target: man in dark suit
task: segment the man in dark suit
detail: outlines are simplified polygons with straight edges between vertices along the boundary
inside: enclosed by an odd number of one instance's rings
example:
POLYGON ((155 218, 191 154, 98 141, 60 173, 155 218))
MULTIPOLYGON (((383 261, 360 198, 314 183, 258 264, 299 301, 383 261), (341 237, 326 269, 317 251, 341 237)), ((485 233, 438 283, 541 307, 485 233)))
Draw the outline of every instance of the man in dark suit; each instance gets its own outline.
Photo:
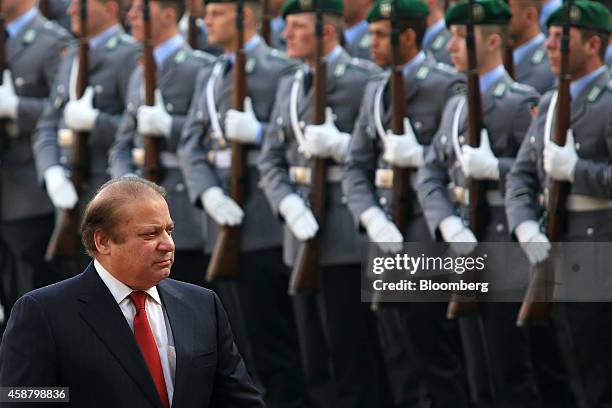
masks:
POLYGON ((0 347, 0 387, 70 387, 70 407, 146 407, 169 408, 172 400, 172 407, 261 407, 265 406, 247 374, 241 357, 237 351, 224 309, 214 292, 193 285, 168 279, 174 258, 173 225, 162 188, 138 178, 128 177, 111 181, 102 186, 85 211, 82 227, 82 238, 88 253, 95 259, 81 275, 26 294, 15 305, 0 347))

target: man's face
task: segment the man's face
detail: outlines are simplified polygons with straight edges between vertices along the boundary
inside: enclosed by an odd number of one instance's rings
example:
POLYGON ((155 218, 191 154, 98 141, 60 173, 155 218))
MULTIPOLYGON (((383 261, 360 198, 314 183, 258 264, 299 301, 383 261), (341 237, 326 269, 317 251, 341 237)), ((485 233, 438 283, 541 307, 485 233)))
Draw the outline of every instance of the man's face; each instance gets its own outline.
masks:
MULTIPOLYGON (((570 54, 569 65, 569 74, 573 75, 585 65, 587 41, 583 43, 580 30, 570 26, 569 56, 570 54)), ((548 56, 550 63, 553 75, 558 76, 561 70, 561 46, 562 32, 563 30, 561 26, 551 26, 549 29, 548 37, 545 43, 548 52, 548 56)))
POLYGON ((380 20, 369 24, 369 31, 371 35, 371 54, 376 64, 381 67, 387 67, 391 62, 391 24, 389 20, 380 20))
POLYGON ((21 0, 3 0, 2 3, 2 9, 3 13, 7 16, 11 16, 15 13, 17 12, 19 4, 23 1, 21 0))
POLYGON ((521 0, 509 0, 509 5, 511 10, 512 16, 508 26, 510 37, 513 39, 519 38, 523 33, 523 32, 529 28, 528 21, 525 15, 526 8, 521 5, 521 0))
MULTIPOLYGON (((137 41, 144 42, 144 22, 143 20, 144 0, 133 0, 130 8, 127 14, 127 17, 130 24, 132 37, 133 36, 137 41)), ((157 1, 151 1, 149 4, 151 27, 151 35, 154 36, 157 28, 161 26, 162 18, 162 9, 157 1)))
POLYGON ((144 290, 154 286, 169 276, 174 257, 175 246, 171 235, 174 227, 166 202, 163 198, 148 198, 143 200, 136 200, 132 203, 127 203, 120 216, 122 220, 116 228, 117 236, 122 237, 122 242, 114 242, 109 240, 108 264, 107 269, 119 280, 134 289, 144 290))
POLYGON ((237 34, 236 29, 236 5, 232 3, 213 3, 206 6, 206 15, 204 19, 208 32, 208 41, 212 44, 223 46, 225 46, 232 43, 237 34))
POLYGON ((316 49, 315 26, 315 15, 312 13, 301 13, 297 14, 291 14, 287 16, 284 34, 287 44, 287 53, 288 57, 306 59, 311 58, 315 55, 316 49))
MULTIPOLYGON (((100 28, 108 23, 112 19, 116 17, 111 12, 110 7, 109 9, 110 2, 104 3, 94 0, 87 0, 87 35, 95 34, 99 33, 100 28)), ((80 7, 80 0, 71 0, 68 10, 68 15, 70 16, 71 30, 79 36, 81 30, 80 7)))
MULTIPOLYGON (((466 38, 467 32, 466 26, 457 25, 453 25, 450 30, 452 35, 447 46, 453 64, 456 70, 460 72, 464 72, 468 70, 468 62, 466 38)), ((487 55, 486 45, 483 40, 483 36, 479 26, 474 26, 474 35, 476 51, 477 68, 481 66, 486 62, 487 55)))
POLYGON ((346 21, 352 22, 358 18, 358 16, 362 14, 364 10, 368 10, 372 3, 370 0, 343 0, 343 4, 344 14, 346 21))

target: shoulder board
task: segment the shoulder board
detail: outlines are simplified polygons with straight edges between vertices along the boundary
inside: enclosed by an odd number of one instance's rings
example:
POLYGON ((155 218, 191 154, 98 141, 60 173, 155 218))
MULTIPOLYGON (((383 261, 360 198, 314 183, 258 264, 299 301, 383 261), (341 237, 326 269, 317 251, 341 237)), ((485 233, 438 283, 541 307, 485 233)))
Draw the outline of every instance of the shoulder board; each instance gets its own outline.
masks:
POLYGON ((192 50, 191 54, 196 58, 204 61, 208 63, 213 63, 216 59, 215 57, 207 53, 200 50, 192 50))
POLYGON ((137 44, 137 42, 134 37, 133 37, 128 34, 124 33, 119 36, 119 37, 121 40, 122 41, 131 44, 137 44))
POLYGON ((534 53, 532 56, 531 61, 531 63, 536 65, 541 63, 546 55, 546 53, 542 48, 538 48, 534 53))
POLYGON ((493 95, 498 98, 502 98, 505 94, 508 88, 508 87, 505 83, 501 82, 500 81, 495 87, 493 91, 493 95))
POLYGON ((356 57, 352 57, 347 67, 354 68, 361 71, 369 74, 375 72, 379 70, 379 68, 374 62, 356 57))
POLYGON ((513 82, 511 86, 511 89, 516 92, 524 94, 531 93, 535 91, 534 88, 526 84, 521 83, 517 82, 513 82))
MULTIPOLYGON (((593 103, 597 101, 601 95, 603 90, 602 86, 597 85, 593 87, 592 87, 587 96, 586 99, 588 102, 593 103)), ((608 89, 610 86, 610 84, 608 84, 608 89)))
POLYGON ((276 49, 272 48, 270 48, 270 50, 268 54, 268 56, 284 61, 288 59, 286 56, 286 54, 276 49))
POLYGON ((300 67, 300 64, 292 64, 285 68, 285 69, 281 74, 281 76, 293 76, 297 72, 300 67))
POLYGON ((43 25, 44 28, 49 32, 57 35, 63 37, 67 37, 71 38, 72 37, 70 33, 63 27, 61 25, 57 24, 52 21, 46 21, 43 25))
POLYGON ((448 65, 443 63, 438 62, 433 65, 434 70, 448 76, 453 76, 457 75, 457 71, 452 67, 448 65))

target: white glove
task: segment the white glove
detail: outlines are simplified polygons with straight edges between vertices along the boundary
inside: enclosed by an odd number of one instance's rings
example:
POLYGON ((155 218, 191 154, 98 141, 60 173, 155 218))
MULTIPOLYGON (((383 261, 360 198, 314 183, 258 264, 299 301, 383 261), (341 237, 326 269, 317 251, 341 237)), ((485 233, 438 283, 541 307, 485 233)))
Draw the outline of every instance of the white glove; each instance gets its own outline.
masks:
POLYGON ((94 108, 93 107, 94 89, 88 86, 80 99, 69 101, 64 110, 64 120, 69 128, 76 131, 90 131, 94 128, 95 122, 99 114, 99 110, 94 108))
POLYGON ((364 226, 371 241, 376 243, 382 251, 389 253, 395 253, 402 250, 403 236, 394 223, 388 219, 383 211, 378 206, 372 206, 363 212, 359 217, 362 224, 364 226))
POLYGON ((279 211, 283 217, 287 225, 296 238, 301 241, 305 241, 315 236, 319 228, 316 220, 311 210, 307 207, 302 199, 296 194, 292 193, 282 199, 279 206, 279 211))
POLYGON ((17 119, 18 98, 15 92, 13 84, 11 72, 8 69, 3 72, 3 81, 1 86, 0 84, 0 117, 4 118, 17 119))
POLYGON ((304 135, 305 139, 304 148, 305 152, 312 156, 323 158, 332 157, 336 162, 341 163, 345 161, 351 136, 348 133, 340 132, 334 122, 334 116, 333 111, 330 107, 326 107, 326 119, 324 124, 320 125, 310 125, 306 127, 304 135))
POLYGON ((243 211, 237 203, 225 194, 221 188, 215 186, 208 189, 202 193, 201 198, 204 207, 206 211, 218 225, 225 226, 236 226, 241 224, 244 215, 243 211))
POLYGON ((78 197, 74 186, 67 176, 62 166, 58 165, 50 166, 44 173, 44 176, 47 192, 54 206, 59 209, 73 209, 78 200, 78 197))
POLYGON ((445 242, 449 243, 454 252, 460 255, 467 255, 473 251, 477 245, 477 240, 472 231, 464 225, 461 219, 458 216, 452 215, 445 218, 439 225, 439 229, 445 242))
POLYGON ((171 133, 172 118, 165 109, 162 95, 159 89, 155 89, 155 102, 154 106, 142 105, 138 108, 137 114, 138 132, 140 134, 155 137, 169 137, 171 133))
POLYGON ((573 182, 575 168, 578 158, 575 148, 573 133, 571 127, 567 132, 566 144, 562 147, 550 141, 545 145, 543 157, 544 157, 544 169, 554 180, 561 181, 566 181, 573 182))
POLYGON ((534 265, 547 259, 551 248, 550 242, 545 234, 541 232, 538 223, 532 220, 527 220, 518 225, 515 230, 515 234, 523 250, 527 256, 531 264, 534 265))
POLYGON ((259 143, 258 137, 259 129, 261 129, 261 125, 255 115, 251 98, 247 96, 244 101, 244 113, 233 109, 227 111, 225 119, 225 129, 226 137, 230 140, 245 144, 255 144, 259 143))
POLYGON ((491 148, 487 129, 482 128, 481 133, 480 147, 476 148, 466 145, 462 147, 463 154, 461 164, 464 175, 469 178, 480 179, 499 180, 499 169, 498 167, 499 161, 495 156, 491 148))
POLYGON ((384 140, 384 152, 383 159, 389 163, 401 167, 409 167, 418 168, 423 162, 423 146, 419 144, 413 130, 408 118, 404 118, 404 135, 396 135, 389 132, 384 140))

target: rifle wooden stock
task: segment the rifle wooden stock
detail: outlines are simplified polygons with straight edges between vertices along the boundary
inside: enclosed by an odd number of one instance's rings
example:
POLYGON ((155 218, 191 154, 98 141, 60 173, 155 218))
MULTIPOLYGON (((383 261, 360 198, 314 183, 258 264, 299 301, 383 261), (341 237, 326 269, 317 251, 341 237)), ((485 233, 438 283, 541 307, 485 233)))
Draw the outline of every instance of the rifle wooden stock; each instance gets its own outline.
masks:
MULTIPOLYGON (((76 255, 80 245, 80 217, 79 202, 89 176, 89 132, 73 131, 73 143, 71 161, 71 179, 79 199, 74 208, 60 211, 49 243, 46 250, 45 259, 50 262, 58 257, 72 257, 76 255)), ((80 26, 78 55, 79 59, 76 86, 76 98, 82 97, 89 83, 89 49, 87 35, 87 0, 80 0, 80 26)))
POLYGON ((515 71, 513 53, 514 49, 512 39, 506 39, 504 46, 504 55, 503 59, 504 67, 507 72, 511 78, 515 79, 515 71))
MULTIPOLYGON (((532 324, 543 324, 550 319, 552 308, 551 300, 553 295, 551 261, 548 259, 534 267, 532 278, 521 306, 517 320, 517 325, 522 326, 532 324)), ((571 4, 571 0, 567 0, 566 21, 564 25, 561 46, 561 71, 557 86, 557 104, 555 114, 555 126, 552 141, 558 145, 564 146, 566 142, 568 129, 570 129, 571 107, 570 87, 571 77, 569 73, 569 27, 571 4)), ((571 188, 570 182, 553 181, 549 191, 546 212, 546 227, 548 237, 552 243, 558 241, 565 229, 566 215, 566 200, 571 188)))
POLYGON ((194 15, 194 11, 193 2, 199 0, 187 0, 186 4, 188 13, 188 31, 187 36, 190 47, 195 50, 199 49, 199 32, 197 24, 197 16, 194 15))
MULTIPOLYGON (((156 68, 153 53, 153 46, 151 40, 151 26, 149 0, 145 0, 143 12, 144 28, 144 46, 143 55, 145 95, 145 105, 150 106, 155 106, 156 68)), ((149 135, 143 135, 144 158, 143 171, 144 178, 159 185, 162 175, 162 166, 160 157, 162 146, 161 148, 162 139, 149 135)))
MULTIPOLYGON (((473 20, 473 0, 470 3, 470 19, 467 28, 466 40, 468 59, 467 87, 468 91, 468 144, 473 147, 478 147, 480 143, 480 135, 483 125, 482 104, 476 56, 476 49, 473 20)), ((477 238, 481 238, 484 232, 485 220, 483 214, 488 210, 484 198, 482 182, 471 177, 468 181, 469 208, 468 212, 471 229, 477 238)), ((447 318, 452 319, 458 316, 464 316, 474 314, 478 309, 478 299, 474 296, 464 296, 454 292, 451 297, 447 310, 447 318)))
POLYGON ((271 45, 272 38, 271 25, 272 16, 270 14, 270 7, 269 0, 263 0, 262 21, 261 30, 261 35, 264 40, 266 44, 271 45))
MULTIPOLYGON (((314 237, 302 243, 291 276, 289 288, 289 293, 294 294, 300 292, 315 293, 319 290, 320 282, 321 235, 325 217, 327 178, 327 159, 313 158, 311 169, 311 181, 309 195, 309 200, 311 208, 319 226, 319 230, 314 237)), ((327 104, 326 85, 326 63, 323 56, 323 17, 319 1, 316 0, 316 10, 317 18, 315 31, 317 36, 316 63, 314 76, 313 103, 313 124, 318 125, 325 123, 325 112, 327 104)))
MULTIPOLYGON (((220 279, 230 279, 239 277, 239 264, 241 241, 241 226, 220 226, 219 232, 207 271, 207 278, 208 282, 220 279)), ((246 54, 244 48, 243 5, 241 0, 237 4, 238 49, 233 73, 233 83, 232 106, 234 110, 244 111, 244 100, 248 93, 246 67, 246 54)), ((242 207, 246 200, 247 194, 246 188, 247 178, 247 149, 243 144, 236 142, 231 142, 231 150, 232 154, 231 163, 230 188, 230 196, 236 203, 242 207)))

